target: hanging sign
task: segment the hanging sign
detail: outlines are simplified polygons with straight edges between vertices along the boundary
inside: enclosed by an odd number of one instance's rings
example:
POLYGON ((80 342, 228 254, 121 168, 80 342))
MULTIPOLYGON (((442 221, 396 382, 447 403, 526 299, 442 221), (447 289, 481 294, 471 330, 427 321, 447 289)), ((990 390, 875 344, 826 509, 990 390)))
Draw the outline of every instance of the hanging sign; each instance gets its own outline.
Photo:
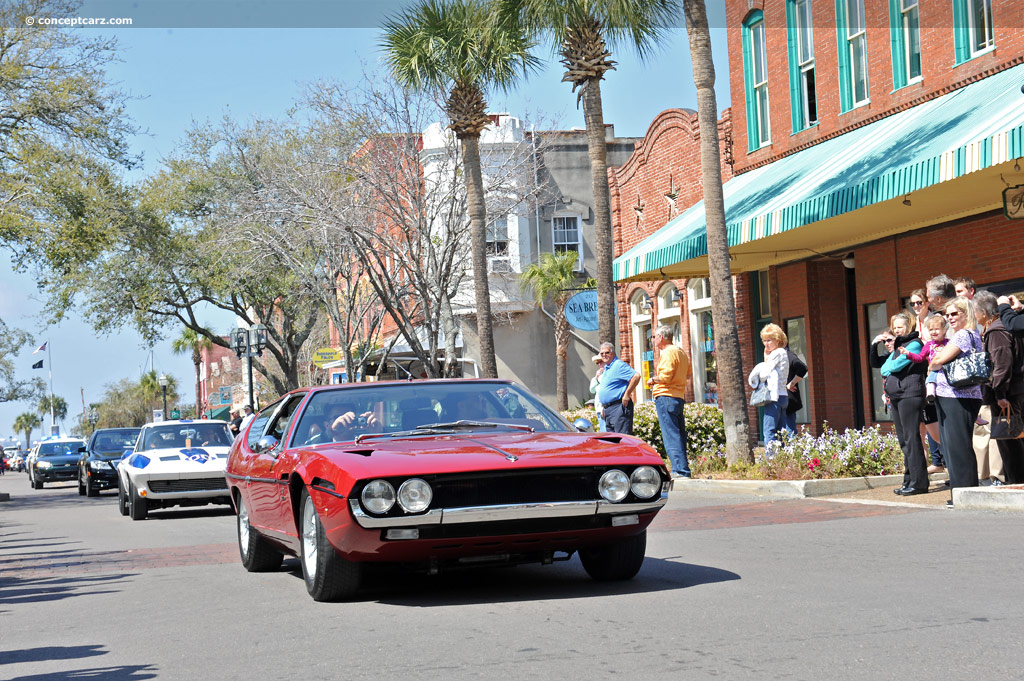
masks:
POLYGON ((585 331, 595 331, 599 329, 598 314, 598 299, 596 290, 586 290, 573 295, 565 304, 564 313, 569 324, 574 328, 585 331))
POLYGON ((1004 211, 1005 216, 1009 219, 1024 219, 1024 185, 1020 185, 1013 187, 1009 187, 1003 191, 1004 211))
POLYGON ((339 361, 341 358, 340 352, 333 348, 327 347, 316 350, 311 361, 317 366, 322 368, 327 363, 339 361))

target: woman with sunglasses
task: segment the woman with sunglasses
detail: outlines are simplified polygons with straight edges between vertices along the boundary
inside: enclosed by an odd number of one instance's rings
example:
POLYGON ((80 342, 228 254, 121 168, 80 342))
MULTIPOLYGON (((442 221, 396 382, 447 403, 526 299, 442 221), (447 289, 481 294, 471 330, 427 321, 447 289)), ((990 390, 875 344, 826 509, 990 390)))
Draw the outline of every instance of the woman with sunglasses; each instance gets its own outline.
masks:
POLYGON ((979 351, 983 348, 982 341, 976 330, 976 322, 972 303, 965 297, 956 297, 946 303, 944 313, 954 334, 951 341, 929 363, 929 370, 938 372, 936 391, 936 402, 941 436, 951 488, 962 487, 975 487, 979 484, 977 466, 972 440, 974 427, 982 402, 982 391, 980 386, 954 388, 948 384, 943 367, 961 355, 979 351))
MULTIPOLYGON (((941 439, 938 424, 937 412, 934 404, 926 401, 924 405, 922 414, 921 437, 925 446, 930 452, 931 461, 927 470, 928 474, 945 472, 945 463, 940 446, 941 439)), ((915 289, 911 294, 909 300, 909 309, 915 320, 914 328, 918 329, 923 343, 926 339, 927 319, 935 314, 929 307, 925 289, 915 289)))

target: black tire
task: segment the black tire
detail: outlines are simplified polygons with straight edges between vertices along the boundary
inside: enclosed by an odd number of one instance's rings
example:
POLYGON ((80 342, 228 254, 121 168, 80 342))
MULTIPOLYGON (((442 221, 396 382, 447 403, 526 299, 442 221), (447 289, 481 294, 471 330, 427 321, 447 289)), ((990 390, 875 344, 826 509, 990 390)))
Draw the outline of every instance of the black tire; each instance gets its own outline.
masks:
POLYGON ((133 521, 139 520, 143 520, 147 517, 148 509, 148 503, 146 499, 140 496, 133 482, 129 481, 129 515, 133 521))
POLYGON ((241 495, 238 496, 238 503, 237 526, 240 556, 243 567, 250 572, 258 572, 274 570, 280 567, 284 555, 270 546, 269 542, 253 528, 249 522, 249 514, 241 495))
POLYGON ((127 498, 119 477, 118 482, 118 508, 121 515, 126 517, 128 514, 128 507, 127 498))
POLYGON ((91 477, 86 477, 85 482, 85 495, 88 497, 94 497, 98 496, 99 490, 93 485, 91 481, 91 477))
POLYGON ((30 474, 30 482, 33 489, 43 489, 43 483, 35 479, 35 477, 30 474))
POLYGON ((304 489, 301 498, 299 520, 300 548, 300 562, 307 591, 315 601, 321 602, 338 600, 351 597, 358 591, 362 574, 362 566, 358 563, 347 560, 339 556, 326 538, 324 530, 308 491, 304 489))
POLYGON ((87 493, 82 479, 81 472, 79 472, 78 483, 78 492, 79 496, 83 496, 87 493))
POLYGON ((588 574, 597 581, 610 581, 629 580, 637 574, 645 558, 646 544, 646 530, 641 533, 607 545, 582 549, 579 552, 581 563, 588 574))

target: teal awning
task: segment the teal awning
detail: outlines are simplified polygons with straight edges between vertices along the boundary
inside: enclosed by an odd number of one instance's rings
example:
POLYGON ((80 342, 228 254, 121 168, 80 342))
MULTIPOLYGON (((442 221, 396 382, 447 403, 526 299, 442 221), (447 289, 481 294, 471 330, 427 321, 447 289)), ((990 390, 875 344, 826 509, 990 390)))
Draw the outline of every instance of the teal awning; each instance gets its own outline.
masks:
MULTIPOLYGON (((999 174, 1008 172, 1024 184, 1024 174, 1013 171, 1013 160, 1024 156, 1024 65, 1018 65, 935 99, 887 117, 730 179, 723 185, 728 237, 734 271, 745 271, 846 247, 895 233, 1000 207, 1002 190, 1007 186, 999 174), (956 192, 940 185, 957 179, 956 192), (979 172, 1007 165, 997 171, 979 172)), ((700 201, 613 262, 615 281, 662 279, 701 275, 708 272, 704 206, 700 201)))

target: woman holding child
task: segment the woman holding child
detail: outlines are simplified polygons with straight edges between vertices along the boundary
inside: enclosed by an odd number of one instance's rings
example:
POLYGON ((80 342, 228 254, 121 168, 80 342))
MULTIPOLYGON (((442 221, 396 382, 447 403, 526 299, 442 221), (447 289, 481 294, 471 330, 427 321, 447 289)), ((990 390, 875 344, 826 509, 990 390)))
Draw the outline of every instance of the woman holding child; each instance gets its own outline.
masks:
POLYGON ((971 302, 963 297, 957 297, 945 303, 944 314, 954 334, 951 340, 930 358, 928 370, 936 372, 936 401, 942 445, 951 488, 962 487, 975 487, 979 484, 976 460, 972 440, 974 427, 982 402, 981 386, 954 388, 948 384, 943 367, 962 354, 968 354, 982 350, 982 341, 976 330, 976 320, 971 302))
POLYGON ((902 487, 894 489, 895 494, 905 496, 928 493, 929 484, 926 461, 921 440, 919 435, 922 417, 924 364, 912 362, 905 353, 921 353, 922 345, 917 332, 913 330, 914 320, 907 314, 901 312, 891 317, 889 330, 880 334, 873 341, 869 356, 872 367, 880 369, 884 382, 884 391, 890 402, 894 428, 904 456, 904 477, 902 487))

